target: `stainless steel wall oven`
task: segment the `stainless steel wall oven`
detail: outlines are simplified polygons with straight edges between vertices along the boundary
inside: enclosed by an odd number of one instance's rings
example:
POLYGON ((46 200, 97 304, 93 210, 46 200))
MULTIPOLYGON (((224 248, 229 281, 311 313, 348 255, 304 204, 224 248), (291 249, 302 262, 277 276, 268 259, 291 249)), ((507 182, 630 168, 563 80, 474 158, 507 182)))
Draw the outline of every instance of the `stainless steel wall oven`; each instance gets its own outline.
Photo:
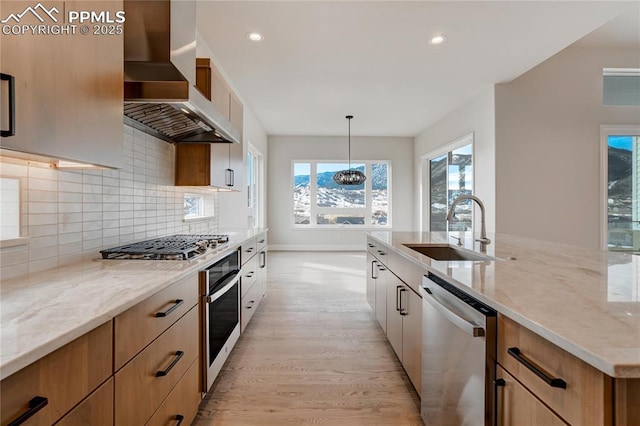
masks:
POLYGON ((201 299, 200 308, 202 321, 201 346, 202 378, 202 391, 207 392, 210 388, 240 335, 240 261, 239 250, 236 250, 200 272, 200 285, 201 299))

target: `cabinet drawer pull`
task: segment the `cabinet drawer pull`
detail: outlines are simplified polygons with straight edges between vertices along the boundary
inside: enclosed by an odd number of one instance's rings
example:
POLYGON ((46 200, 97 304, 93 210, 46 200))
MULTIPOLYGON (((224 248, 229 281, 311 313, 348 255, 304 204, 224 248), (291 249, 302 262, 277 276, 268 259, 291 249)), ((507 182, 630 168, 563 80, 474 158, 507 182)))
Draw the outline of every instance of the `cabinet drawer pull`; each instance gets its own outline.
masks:
POLYGON ((258 254, 262 257, 260 257, 260 262, 259 267, 261 268, 265 268, 266 266, 266 252, 264 251, 262 251, 258 254))
POLYGON ((496 426, 501 426, 502 424, 501 412, 498 411, 501 410, 502 404, 499 403, 498 398, 499 400, 498 389, 501 387, 505 387, 506 383, 505 379, 500 378, 493 381, 494 386, 494 402, 493 400, 494 407, 494 411, 493 409, 494 414, 493 425, 496 426))
POLYGON ((162 312, 156 312, 155 317, 165 317, 167 316, 174 311, 181 305, 185 302, 181 299, 177 299, 174 301, 170 303, 174 303, 174 305, 167 310, 162 312))
POLYGON ((5 137, 15 136, 15 119, 16 115, 15 100, 15 77, 11 75, 3 73, 0 73, 0 81, 8 81, 8 104, 9 126, 9 130, 0 130, 0 136, 5 137))
POLYGON ((179 361, 184 355, 184 351, 176 351, 174 360, 171 363, 165 370, 161 370, 156 372, 156 377, 162 377, 167 375, 170 371, 179 361))
POLYGON ((179 414, 177 414, 174 419, 176 422, 176 426, 177 426, 181 425, 184 420, 184 416, 179 414))
POLYGON ((381 250, 377 250, 380 255, 385 255, 386 253, 385 252, 381 250))
POLYGON ((399 305, 400 307, 399 312, 401 316, 405 316, 409 314, 407 310, 404 307, 403 309, 402 296, 403 293, 409 291, 405 288, 401 288, 399 294, 399 301, 400 301, 399 305))
POLYGON ((230 187, 234 186, 234 170, 229 168, 225 170, 225 184, 230 187))
POLYGON ((8 425, 11 426, 17 426, 22 424, 44 407, 48 404, 48 398, 39 396, 36 396, 29 401, 29 409, 8 425))
POLYGON ((254 272, 252 271, 250 272, 245 275, 247 279, 248 278, 251 278, 253 276, 254 272))
POLYGON ((396 286, 396 311, 402 312, 401 311, 402 307, 401 309, 400 293, 402 286, 396 286))
POLYGON ((567 383, 563 379, 550 377, 544 370, 532 361, 526 358, 517 347, 508 348, 508 353, 515 358, 519 362, 550 386, 558 388, 566 389, 567 383))
POLYGON ((261 244, 265 243, 266 240, 264 239, 260 240, 259 241, 260 245, 261 244))

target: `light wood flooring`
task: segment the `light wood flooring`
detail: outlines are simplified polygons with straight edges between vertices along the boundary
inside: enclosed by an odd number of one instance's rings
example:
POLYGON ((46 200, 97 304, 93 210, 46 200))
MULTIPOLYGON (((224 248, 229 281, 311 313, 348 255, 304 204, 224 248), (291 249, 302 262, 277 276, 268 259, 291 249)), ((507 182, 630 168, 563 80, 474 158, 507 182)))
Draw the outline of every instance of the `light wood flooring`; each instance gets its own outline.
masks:
POLYGON ((422 425, 419 398, 373 316, 365 296, 365 254, 357 252, 269 252, 267 295, 234 349, 207 397, 202 403, 194 425, 298 425, 302 424, 343 425, 422 425))

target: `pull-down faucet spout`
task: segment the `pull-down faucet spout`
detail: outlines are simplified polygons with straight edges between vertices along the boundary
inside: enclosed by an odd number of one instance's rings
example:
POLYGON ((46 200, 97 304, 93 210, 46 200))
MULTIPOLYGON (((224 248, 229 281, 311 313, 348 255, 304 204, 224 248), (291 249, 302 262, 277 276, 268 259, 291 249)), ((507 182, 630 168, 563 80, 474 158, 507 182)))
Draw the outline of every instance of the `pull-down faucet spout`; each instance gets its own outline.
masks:
POLYGON ((481 234, 479 239, 476 239, 476 241, 480 242, 480 252, 486 252, 486 246, 491 243, 491 240, 487 238, 486 234, 485 215, 485 208, 483 202, 477 197, 473 195, 462 195, 455 198, 452 203, 448 213, 446 217, 447 222, 451 221, 455 214, 455 208, 459 202, 466 200, 471 200, 476 202, 480 208, 481 212, 481 234))

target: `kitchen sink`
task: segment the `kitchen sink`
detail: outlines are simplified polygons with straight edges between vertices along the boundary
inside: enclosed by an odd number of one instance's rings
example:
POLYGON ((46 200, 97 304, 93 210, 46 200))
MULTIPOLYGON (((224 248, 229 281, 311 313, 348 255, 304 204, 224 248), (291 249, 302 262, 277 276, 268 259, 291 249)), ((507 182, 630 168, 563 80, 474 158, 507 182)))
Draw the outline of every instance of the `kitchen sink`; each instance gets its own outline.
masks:
POLYGON ((408 243, 403 245, 434 260, 447 261, 496 261, 501 259, 459 248, 459 247, 447 244, 408 243))

